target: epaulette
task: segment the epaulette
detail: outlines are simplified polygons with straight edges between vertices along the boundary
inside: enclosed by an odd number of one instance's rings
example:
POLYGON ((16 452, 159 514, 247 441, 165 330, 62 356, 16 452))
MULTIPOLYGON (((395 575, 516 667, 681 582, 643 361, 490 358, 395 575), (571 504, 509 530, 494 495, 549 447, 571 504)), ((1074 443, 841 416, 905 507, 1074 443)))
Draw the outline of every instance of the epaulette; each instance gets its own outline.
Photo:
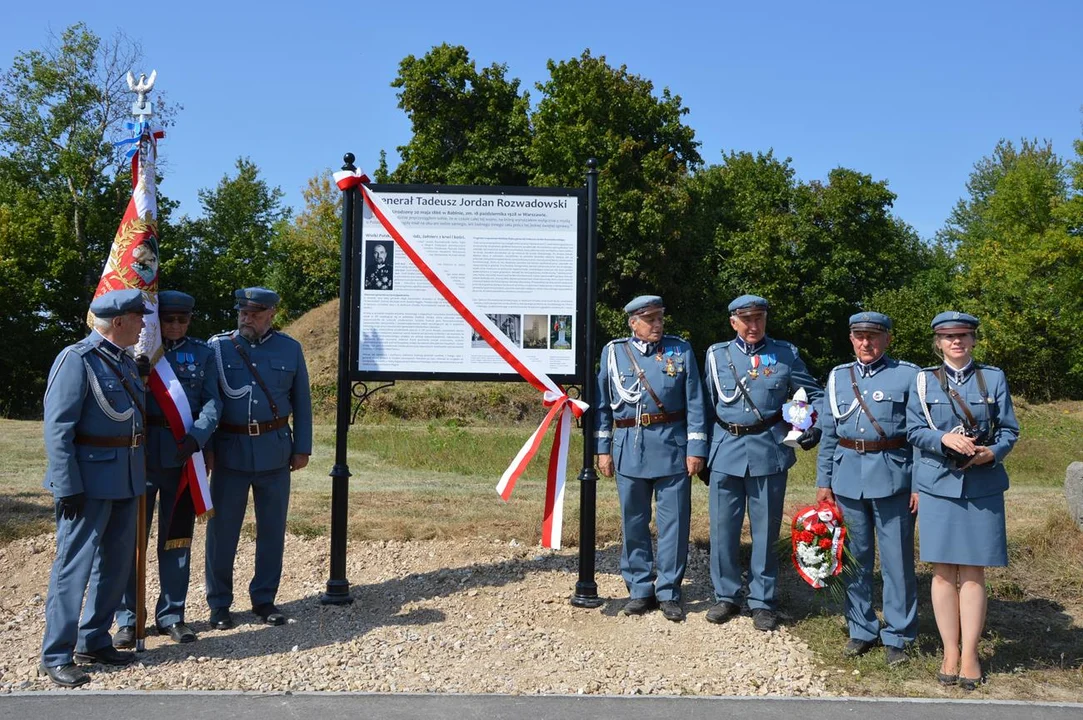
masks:
POLYGON ((186 336, 186 339, 196 345, 208 347, 208 343, 202 339, 190 336, 186 336))
POLYGON ((897 360, 900 366, 903 366, 915 369, 916 370, 921 370, 921 367, 911 362, 904 360, 897 360))
POLYGON ((726 348, 732 343, 731 339, 726 341, 719 342, 710 346, 707 351, 708 353, 713 351, 716 348, 722 349, 726 348))
POLYGON ((855 365, 857 361, 851 361, 849 362, 843 363, 836 366, 832 371, 833 372, 836 370, 844 369, 855 365))
POLYGON ((85 340, 82 340, 66 348, 67 351, 73 352, 80 356, 83 356, 93 351, 95 346, 94 344, 85 340))
POLYGON ((626 337, 620 337, 622 338, 617 338, 610 340, 607 344, 607 346, 615 345, 615 344, 628 342, 630 338, 626 337))
POLYGON ((288 338, 292 340, 292 336, 287 333, 283 332, 285 331, 277 330, 273 329, 272 332, 275 334, 288 338))
POLYGON ((934 372, 939 369, 943 365, 933 365, 935 366, 931 366, 920 368, 922 370, 930 372, 934 372))
POLYGON ((771 340, 779 345, 789 348, 795 355, 799 354, 799 350, 796 345, 788 341, 784 340, 778 340, 771 338, 771 340))
POLYGON ((975 363, 975 367, 984 370, 988 370, 995 371, 1003 373, 1002 369, 998 367, 982 363, 975 363))
POLYGON ((227 339, 231 335, 232 331, 224 331, 214 335, 209 338, 207 342, 209 343, 212 340, 227 339))

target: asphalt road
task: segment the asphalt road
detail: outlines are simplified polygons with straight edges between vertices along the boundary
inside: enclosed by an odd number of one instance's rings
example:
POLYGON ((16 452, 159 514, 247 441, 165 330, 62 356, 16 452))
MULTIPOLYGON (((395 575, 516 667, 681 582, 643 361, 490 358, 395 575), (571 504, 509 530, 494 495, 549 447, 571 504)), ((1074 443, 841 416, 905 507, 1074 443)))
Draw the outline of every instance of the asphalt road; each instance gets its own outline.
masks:
POLYGON ((192 720, 196 718, 236 718, 240 720, 280 720, 302 718, 325 720, 343 717, 386 720, 421 718, 428 720, 626 720, 639 717, 678 717, 684 720, 755 717, 759 720, 791 720, 802 717, 872 720, 921 720, 928 717, 949 720, 973 720, 977 714, 983 720, 1080 720, 1083 716, 1083 704, 1062 704, 964 700, 952 701, 877 699, 728 698, 646 697, 357 694, 344 693, 274 694, 149 692, 116 693, 73 691, 15 693, 0 697, 0 719, 47 718, 54 720, 86 720, 93 717, 114 720, 192 720))

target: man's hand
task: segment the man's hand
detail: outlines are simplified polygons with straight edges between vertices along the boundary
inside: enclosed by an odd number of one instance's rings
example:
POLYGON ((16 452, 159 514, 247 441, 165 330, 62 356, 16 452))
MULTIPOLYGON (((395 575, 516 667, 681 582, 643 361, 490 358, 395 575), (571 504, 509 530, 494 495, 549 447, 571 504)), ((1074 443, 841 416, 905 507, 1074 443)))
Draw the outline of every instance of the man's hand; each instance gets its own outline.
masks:
POLYGON ((215 458, 213 450, 206 450, 203 452, 203 456, 205 463, 207 472, 209 473, 214 470, 215 458))
POLYGON ((911 493, 909 504, 909 509, 912 514, 917 514, 918 510, 919 500, 918 493, 911 493))
POLYGON ((833 492, 830 487, 818 487, 816 494, 816 502, 818 503, 826 501, 833 503, 835 502, 835 498, 833 492))
POLYGON ((703 470, 706 463, 704 457, 688 456, 686 459, 686 466, 689 476, 698 476, 703 470))
POLYGON ((176 458, 178 462, 183 463, 192 455, 200 449, 198 442, 191 434, 186 434, 184 438, 177 444, 177 453, 176 458))
POLYGON ((803 432, 796 440, 797 444, 804 450, 810 450, 819 444, 822 434, 822 429, 817 426, 812 426, 803 432))
POLYGON ((606 477, 614 477, 614 467, 612 457, 610 454, 597 454, 597 463, 599 472, 606 477))
POLYGON ((135 362, 138 374, 141 378, 145 379, 149 377, 152 368, 150 360, 148 356, 144 354, 141 354, 135 357, 135 362))
POLYGON ((290 458, 290 467, 291 471, 297 471, 302 469, 308 465, 310 455, 305 454, 293 454, 290 458))
POLYGON ((78 493, 68 496, 62 497, 58 499, 58 508, 61 515, 64 519, 71 520, 75 520, 81 516, 85 505, 85 493, 78 493))

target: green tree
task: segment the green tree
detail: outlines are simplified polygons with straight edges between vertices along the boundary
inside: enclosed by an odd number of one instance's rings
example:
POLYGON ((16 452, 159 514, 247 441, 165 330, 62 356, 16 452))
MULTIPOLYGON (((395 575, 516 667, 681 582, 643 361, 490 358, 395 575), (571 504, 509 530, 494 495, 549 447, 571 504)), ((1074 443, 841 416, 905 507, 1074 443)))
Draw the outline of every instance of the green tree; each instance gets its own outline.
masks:
POLYGON ((684 231, 686 217, 692 208, 686 180, 701 161, 693 130, 681 120, 688 111, 668 88, 656 96, 652 82, 629 72, 625 66, 615 68, 586 50, 578 59, 548 63, 550 78, 537 86, 542 96, 531 118, 535 134, 529 150, 533 186, 581 187, 589 157, 598 159, 599 181, 598 317, 604 334, 617 335, 628 332, 621 307, 636 294, 658 293, 666 300, 674 331, 686 331, 695 325, 702 284, 696 280, 698 250, 691 245, 692 235, 684 231))
POLYGON ((342 223, 341 216, 342 193, 334 182, 330 171, 326 171, 310 179, 303 193, 305 206, 291 224, 286 224, 272 241, 271 252, 272 263, 267 282, 281 295, 280 320, 287 321, 338 296, 342 223))
POLYGON ((258 167, 246 157, 236 160, 236 175, 224 175, 215 188, 200 190, 198 194, 204 215, 197 220, 181 219, 170 246, 189 248, 162 263, 162 286, 186 290, 196 298, 198 313, 193 319, 192 334, 205 337, 235 325, 234 294, 235 289, 266 283, 271 269, 271 249, 283 221, 289 218, 290 210, 282 207, 283 192, 277 187, 272 188, 260 176, 258 167))
POLYGON ((1080 211, 1080 155, 1070 165, 1057 156, 1050 143, 1024 140, 1017 147, 1010 141, 1000 141, 990 156, 976 163, 967 186, 969 197, 959 200, 941 236, 953 249, 958 268, 956 305, 982 319, 977 357, 1004 369, 1014 390, 1034 399, 1083 396, 1083 349, 1077 340, 1083 328, 1083 244, 1080 240, 1083 215, 1080 211))
POLYGON ((434 47, 420 59, 410 54, 400 62, 399 72, 391 86, 398 89, 399 106, 410 118, 413 135, 409 143, 398 148, 402 161, 390 177, 393 182, 480 185, 525 185, 528 177, 526 151, 530 141, 528 116, 529 95, 519 93, 519 79, 506 79, 507 66, 494 64, 478 72, 466 48, 445 44, 434 47))

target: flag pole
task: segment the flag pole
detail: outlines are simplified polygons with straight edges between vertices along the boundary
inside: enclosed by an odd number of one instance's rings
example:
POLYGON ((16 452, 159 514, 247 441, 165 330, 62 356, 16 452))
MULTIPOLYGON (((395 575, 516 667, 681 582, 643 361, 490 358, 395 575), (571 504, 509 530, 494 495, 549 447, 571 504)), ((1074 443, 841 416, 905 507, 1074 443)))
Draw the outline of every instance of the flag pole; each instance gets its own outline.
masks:
MULTIPOLYGON (((145 652, 146 624, 146 584, 148 537, 147 517, 148 513, 147 501, 148 495, 144 492, 137 503, 135 562, 135 583, 136 587, 135 608, 135 628, 136 652, 145 652)), ((133 170, 143 171, 145 165, 142 161, 149 150, 147 146, 151 141, 146 125, 153 114, 153 105, 146 99, 153 86, 156 73, 152 71, 151 80, 147 82, 145 76, 141 75, 138 84, 133 83, 129 72, 128 81, 130 90, 136 94, 136 99, 132 106, 132 110, 136 123, 136 130, 139 134, 136 157, 141 161, 133 165, 133 170)), ((147 368, 148 374, 141 377, 144 388, 149 385, 149 362, 147 368)), ((133 175, 133 190, 139 179, 133 175)), ((146 454, 144 450, 144 476, 146 472, 146 454)))

